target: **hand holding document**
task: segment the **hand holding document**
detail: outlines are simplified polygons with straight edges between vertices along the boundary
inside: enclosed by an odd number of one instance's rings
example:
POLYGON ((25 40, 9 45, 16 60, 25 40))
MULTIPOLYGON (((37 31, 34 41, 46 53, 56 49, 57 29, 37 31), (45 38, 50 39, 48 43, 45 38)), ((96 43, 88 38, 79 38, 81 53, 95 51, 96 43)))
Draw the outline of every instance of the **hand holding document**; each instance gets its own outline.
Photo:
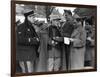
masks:
POLYGON ((64 43, 68 45, 72 42, 76 41, 80 41, 78 39, 68 38, 69 37, 64 37, 64 43))
POLYGON ((70 38, 66 37, 64 37, 64 43, 68 45, 70 44, 70 38))

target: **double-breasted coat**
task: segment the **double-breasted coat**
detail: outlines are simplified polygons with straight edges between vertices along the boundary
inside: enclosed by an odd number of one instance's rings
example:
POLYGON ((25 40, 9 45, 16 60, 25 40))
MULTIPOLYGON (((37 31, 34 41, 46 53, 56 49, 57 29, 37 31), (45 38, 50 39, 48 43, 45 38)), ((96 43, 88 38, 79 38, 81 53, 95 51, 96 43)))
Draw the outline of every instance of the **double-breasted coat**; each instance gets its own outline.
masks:
POLYGON ((52 38, 55 37, 61 37, 61 34, 59 30, 56 26, 52 26, 52 24, 49 28, 49 33, 48 31, 49 38, 48 49, 49 57, 52 58, 57 57, 61 57, 61 52, 62 48, 61 45, 62 43, 61 42, 54 39, 52 38), (52 40, 53 40, 55 44, 52 44, 52 40), (55 48, 55 51, 52 50, 52 48, 55 48))
POLYGON ((34 61, 35 60, 37 56, 37 52, 39 45, 39 41, 36 39, 38 38, 34 28, 33 28, 31 23, 26 19, 24 23, 23 23, 18 26, 17 25, 16 34, 16 60, 21 61, 34 61))
POLYGON ((69 63, 70 67, 68 67, 72 70, 77 69, 83 69, 84 65, 84 58, 85 50, 86 38, 86 34, 85 30, 82 26, 81 24, 80 26, 75 29, 74 30, 71 36, 71 38, 75 39, 77 39, 73 41, 71 45, 70 54, 70 61, 69 59, 70 62, 69 63))

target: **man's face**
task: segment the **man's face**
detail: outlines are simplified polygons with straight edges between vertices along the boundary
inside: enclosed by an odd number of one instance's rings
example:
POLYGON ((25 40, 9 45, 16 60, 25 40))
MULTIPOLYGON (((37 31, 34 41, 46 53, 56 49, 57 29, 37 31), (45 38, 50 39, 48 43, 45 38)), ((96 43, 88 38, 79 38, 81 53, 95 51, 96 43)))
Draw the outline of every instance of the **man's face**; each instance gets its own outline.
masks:
POLYGON ((69 14, 66 12, 65 14, 65 18, 67 18, 69 14))
POLYGON ((74 19, 74 27, 76 28, 82 25, 81 21, 77 21, 77 19, 74 19))
POLYGON ((52 23, 52 25, 57 26, 58 26, 59 22, 58 20, 53 20, 52 23))
POLYGON ((66 12, 65 15, 66 20, 71 20, 72 18, 72 16, 66 12))
POLYGON ((36 21, 35 16, 31 15, 30 16, 29 14, 28 19, 31 23, 34 23, 36 21))

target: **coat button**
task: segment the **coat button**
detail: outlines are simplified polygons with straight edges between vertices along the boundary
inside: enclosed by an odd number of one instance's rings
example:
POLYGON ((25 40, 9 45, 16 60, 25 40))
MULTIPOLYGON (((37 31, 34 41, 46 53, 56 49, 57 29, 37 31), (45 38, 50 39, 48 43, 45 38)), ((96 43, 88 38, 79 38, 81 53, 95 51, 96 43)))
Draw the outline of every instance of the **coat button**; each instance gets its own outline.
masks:
POLYGON ((30 29, 27 29, 27 31, 30 31, 30 29))

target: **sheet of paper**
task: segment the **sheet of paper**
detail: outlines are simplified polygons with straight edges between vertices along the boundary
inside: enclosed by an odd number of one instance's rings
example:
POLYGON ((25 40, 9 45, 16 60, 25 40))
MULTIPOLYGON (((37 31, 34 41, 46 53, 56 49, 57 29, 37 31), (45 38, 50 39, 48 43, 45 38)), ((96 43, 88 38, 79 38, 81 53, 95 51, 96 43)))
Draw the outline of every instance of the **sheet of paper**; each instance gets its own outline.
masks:
POLYGON ((64 43, 68 45, 70 44, 70 39, 66 37, 64 37, 64 43))

